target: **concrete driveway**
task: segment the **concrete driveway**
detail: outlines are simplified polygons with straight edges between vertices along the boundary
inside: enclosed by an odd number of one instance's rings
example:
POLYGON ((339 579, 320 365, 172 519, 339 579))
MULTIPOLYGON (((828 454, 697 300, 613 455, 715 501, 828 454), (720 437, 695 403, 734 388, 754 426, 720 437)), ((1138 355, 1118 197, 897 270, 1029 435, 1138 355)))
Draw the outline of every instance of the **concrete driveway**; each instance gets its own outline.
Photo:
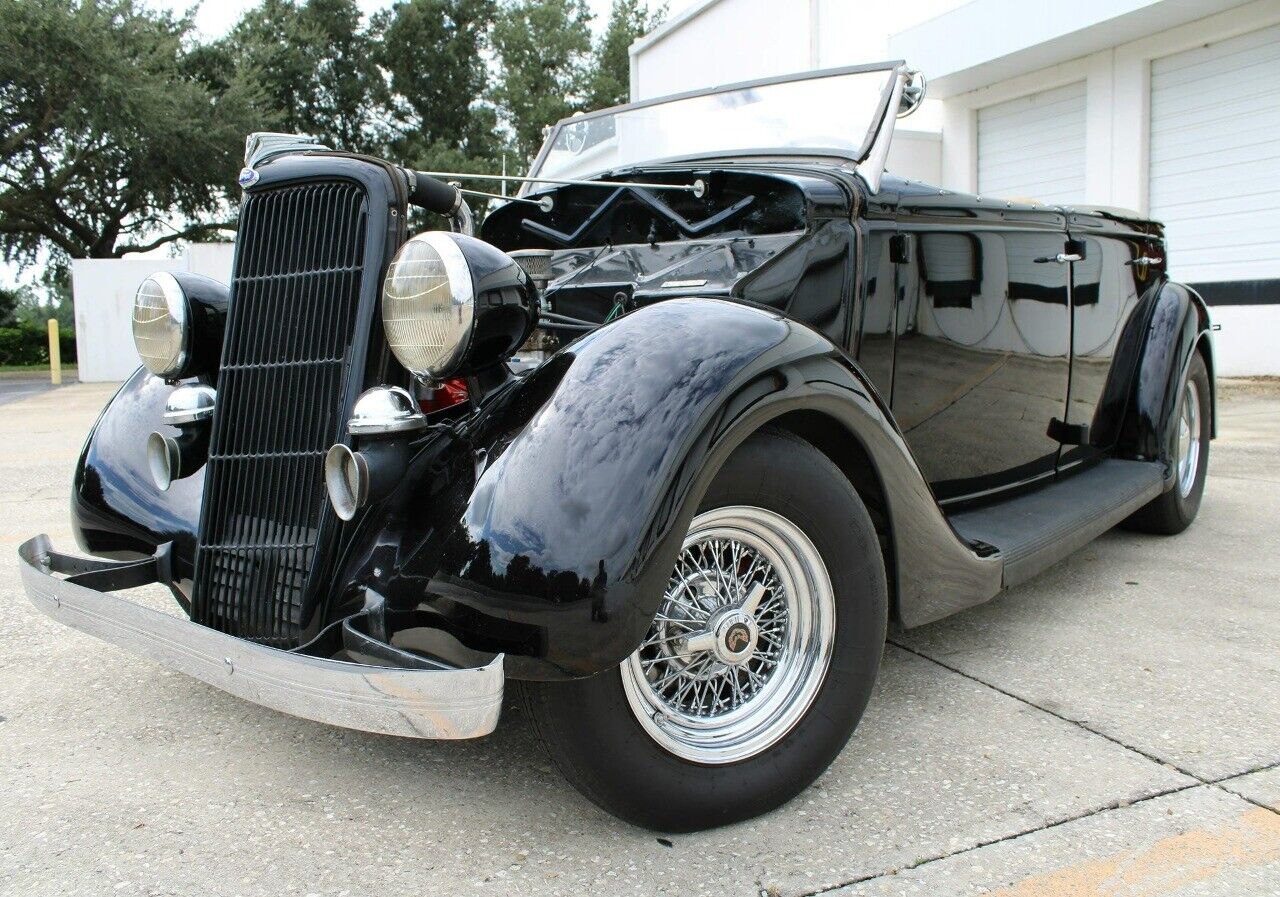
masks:
POLYGON ((1111 533, 1022 588, 957 618, 891 638, 876 695, 855 737, 831 770, 795 802, 761 819, 707 833, 666 837, 621 825, 579 797, 552 769, 518 707, 509 706, 495 735, 472 743, 422 743, 334 730, 252 706, 48 621, 27 605, 13 555, 19 541, 40 530, 71 548, 66 506, 71 472, 81 440, 111 389, 82 384, 0 406, 0 541, 9 560, 0 564, 0 794, 0 892, 11 894, 583 895, 587 894, 888 895, 1274 895, 1280 885, 1280 388, 1225 389, 1206 497, 1196 526, 1178 538, 1111 533))
POLYGON ((5 376, 0 376, 0 406, 17 400, 42 393, 54 388, 48 375, 32 376, 10 374, 5 376))

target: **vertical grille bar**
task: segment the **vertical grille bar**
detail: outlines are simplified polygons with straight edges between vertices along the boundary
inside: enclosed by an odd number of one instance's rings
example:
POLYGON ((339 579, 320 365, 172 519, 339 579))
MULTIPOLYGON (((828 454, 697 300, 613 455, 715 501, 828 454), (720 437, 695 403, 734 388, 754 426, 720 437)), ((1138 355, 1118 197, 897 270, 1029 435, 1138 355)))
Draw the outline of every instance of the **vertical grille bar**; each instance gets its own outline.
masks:
POLYGON ((243 209, 210 450, 191 614, 200 623, 240 637, 280 647, 295 647, 320 598, 319 561, 331 555, 341 528, 323 496, 323 452, 341 437, 345 359, 353 342, 363 274, 368 202, 362 187, 343 181, 278 187, 249 196, 243 209))

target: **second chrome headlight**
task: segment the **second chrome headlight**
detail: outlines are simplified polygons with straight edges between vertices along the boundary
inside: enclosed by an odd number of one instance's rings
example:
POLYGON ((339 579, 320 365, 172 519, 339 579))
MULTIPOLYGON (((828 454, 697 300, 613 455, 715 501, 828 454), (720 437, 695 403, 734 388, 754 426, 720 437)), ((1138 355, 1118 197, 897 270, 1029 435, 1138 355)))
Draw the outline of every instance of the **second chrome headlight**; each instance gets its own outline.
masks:
POLYGON ((432 380, 447 377, 461 365, 466 356, 475 318, 475 295, 470 267, 453 236, 443 232, 428 232, 413 237, 399 250, 388 269, 383 285, 382 316, 388 345, 402 365, 415 374, 432 380))
POLYGON ((228 286, 210 278, 187 272, 157 272, 144 280, 137 291, 132 314, 132 327, 136 348, 144 364, 153 374, 170 381, 215 372, 220 354, 228 304, 228 286))
POLYGON ((189 355, 190 327, 187 301, 182 289, 175 277, 168 272, 157 272, 144 279, 136 294, 132 318, 132 327, 136 347, 143 362, 150 371, 160 377, 172 377, 179 373, 186 364, 189 355))

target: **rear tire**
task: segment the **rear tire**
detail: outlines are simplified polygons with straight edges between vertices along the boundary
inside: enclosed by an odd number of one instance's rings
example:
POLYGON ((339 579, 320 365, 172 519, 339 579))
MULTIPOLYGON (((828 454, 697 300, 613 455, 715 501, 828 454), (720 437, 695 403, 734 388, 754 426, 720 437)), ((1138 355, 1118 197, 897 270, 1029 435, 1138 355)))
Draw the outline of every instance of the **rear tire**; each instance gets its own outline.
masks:
POLYGON ((1174 482, 1172 487, 1128 518, 1122 525, 1126 528, 1148 533, 1171 535, 1183 532, 1196 517, 1202 499, 1207 472, 1211 430, 1211 395, 1207 369, 1202 356, 1197 351, 1192 359, 1179 393, 1178 405, 1175 411, 1174 482))
POLYGON ((850 737, 871 695, 886 637, 887 585, 878 539, 866 508, 838 468, 812 445, 784 432, 764 431, 749 438, 725 463, 699 507, 660 612, 641 648, 618 668, 578 681, 524 684, 526 706, 554 762, 572 784, 606 811, 637 825, 668 832, 694 831, 746 819, 777 807, 801 792, 830 765, 850 737))

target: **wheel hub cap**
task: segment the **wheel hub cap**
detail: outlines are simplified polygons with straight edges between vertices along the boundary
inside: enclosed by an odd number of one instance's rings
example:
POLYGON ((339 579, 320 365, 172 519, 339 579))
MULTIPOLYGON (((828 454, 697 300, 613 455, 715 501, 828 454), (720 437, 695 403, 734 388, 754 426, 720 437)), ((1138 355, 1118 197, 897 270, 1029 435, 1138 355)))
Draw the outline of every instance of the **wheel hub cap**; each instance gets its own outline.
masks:
POLYGON ((714 615, 711 629, 715 638, 712 650, 719 661, 724 664, 734 666, 747 662, 753 656, 759 637, 759 628, 754 618, 741 610, 726 610, 714 615))
POLYGON ((781 739, 807 711, 825 676, 834 637, 835 607, 829 578, 820 554, 804 532, 781 516, 760 508, 733 506, 702 513, 694 519, 652 627, 640 648, 622 665, 621 674, 627 702, 644 731, 665 750, 687 760, 707 764, 730 763, 756 755, 781 739))

